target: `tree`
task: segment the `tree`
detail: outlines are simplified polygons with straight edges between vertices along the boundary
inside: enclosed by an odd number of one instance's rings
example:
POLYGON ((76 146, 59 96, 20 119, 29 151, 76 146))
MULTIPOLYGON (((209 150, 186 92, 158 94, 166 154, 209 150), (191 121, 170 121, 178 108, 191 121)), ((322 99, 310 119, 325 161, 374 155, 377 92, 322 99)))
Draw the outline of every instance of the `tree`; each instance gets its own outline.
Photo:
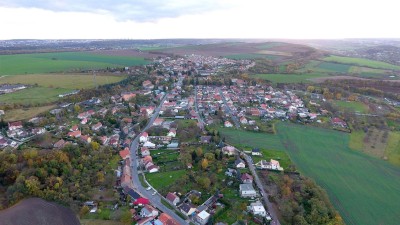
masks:
POLYGON ((209 164, 207 159, 206 158, 201 161, 201 166, 204 171, 208 166, 208 164, 209 164))
POLYGON ((77 104, 75 104, 74 107, 74 112, 77 113, 81 111, 81 109, 79 105, 77 104))
POLYGON ((94 150, 98 150, 100 148, 100 144, 94 141, 90 143, 90 145, 93 151, 94 150))
POLYGON ((98 171, 96 177, 97 175, 97 182, 99 183, 103 183, 105 179, 104 174, 102 171, 98 171))
POLYGON ((307 89, 308 92, 313 93, 315 91, 315 87, 313 86, 308 86, 307 89))
POLYGON ((84 205, 81 209, 79 213, 80 217, 81 218, 89 212, 90 210, 88 206, 84 205))
POLYGON ((205 155, 205 159, 209 160, 207 161, 211 161, 215 160, 215 154, 213 153, 205 153, 204 157, 205 155))
POLYGON ((196 150, 196 156, 197 158, 201 158, 203 154, 203 151, 201 147, 198 147, 196 150))
POLYGON ((131 215, 130 211, 125 211, 122 215, 120 220, 123 224, 127 225, 131 224, 132 220, 132 213, 131 215))
POLYGON ((39 191, 40 183, 37 177, 36 176, 32 176, 25 180, 25 185, 27 189, 29 194, 34 195, 38 195, 39 191))

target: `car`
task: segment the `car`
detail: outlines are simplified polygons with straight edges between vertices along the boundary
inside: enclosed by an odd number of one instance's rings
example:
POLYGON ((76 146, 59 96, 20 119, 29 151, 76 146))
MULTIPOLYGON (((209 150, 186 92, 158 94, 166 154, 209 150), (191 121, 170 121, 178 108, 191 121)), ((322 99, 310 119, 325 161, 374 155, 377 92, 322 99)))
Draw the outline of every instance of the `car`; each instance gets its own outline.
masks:
POLYGON ((157 192, 155 190, 152 194, 153 196, 157 194, 157 192))
POLYGON ((147 191, 152 189, 150 188, 152 187, 150 187, 146 188, 147 191))

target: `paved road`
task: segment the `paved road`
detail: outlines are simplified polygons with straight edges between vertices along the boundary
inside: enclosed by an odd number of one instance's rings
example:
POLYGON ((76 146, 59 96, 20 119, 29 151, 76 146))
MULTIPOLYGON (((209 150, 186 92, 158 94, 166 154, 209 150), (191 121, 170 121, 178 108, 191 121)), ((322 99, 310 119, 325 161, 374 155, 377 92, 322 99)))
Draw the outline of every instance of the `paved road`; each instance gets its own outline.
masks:
POLYGON ((219 92, 221 96, 225 106, 226 111, 231 117, 236 127, 239 128, 240 126, 240 124, 238 118, 232 114, 231 110, 227 103, 226 99, 221 89, 219 87, 219 92))
MULTIPOLYGON (((148 199, 152 205, 171 216, 171 217, 177 221, 182 225, 189 223, 184 220, 180 217, 173 211, 165 206, 161 202, 161 196, 157 193, 156 195, 152 195, 154 191, 153 189, 147 191, 142 185, 139 179, 138 166, 138 155, 139 140, 141 133, 135 137, 131 144, 130 151, 131 165, 132 183, 135 190, 144 197, 148 199)), ((160 104, 155 110, 147 125, 143 128, 142 133, 149 129, 153 123, 156 118, 157 118, 160 111, 163 103, 166 98, 167 93, 162 99, 160 104)))
POLYGON ((272 218, 271 224, 274 225, 280 225, 277 214, 274 209, 272 204, 269 200, 268 198, 268 194, 266 193, 261 181, 256 171, 256 169, 254 166, 252 158, 248 155, 242 151, 239 150, 244 156, 247 163, 252 174, 255 179, 255 182, 261 193, 265 203, 266 203, 268 210, 272 218))
POLYGON ((197 115, 197 119, 200 124, 202 130, 203 130, 205 126, 205 122, 204 121, 200 115, 198 109, 197 94, 197 84, 195 87, 195 110, 197 115))

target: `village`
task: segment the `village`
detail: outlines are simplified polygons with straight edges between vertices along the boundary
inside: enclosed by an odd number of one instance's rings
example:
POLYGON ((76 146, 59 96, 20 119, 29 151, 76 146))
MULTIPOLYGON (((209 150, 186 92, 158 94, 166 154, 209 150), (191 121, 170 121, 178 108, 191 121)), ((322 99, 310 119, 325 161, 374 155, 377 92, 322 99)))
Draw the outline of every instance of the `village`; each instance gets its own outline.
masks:
MULTIPOLYGON (((260 149, 240 149, 225 142, 213 126, 221 126, 233 129, 243 129, 258 132, 273 132, 271 124, 274 120, 287 120, 306 123, 318 123, 318 117, 325 112, 318 108, 312 111, 307 108, 305 102, 292 91, 275 89, 266 84, 254 84, 239 78, 231 78, 228 85, 205 84, 210 77, 222 71, 245 70, 254 64, 249 60, 233 60, 192 55, 185 58, 172 59, 168 58, 155 59, 156 72, 134 89, 123 91, 105 98, 94 97, 74 104, 67 102, 45 114, 26 121, 9 122, 6 135, 0 136, 0 147, 4 149, 23 146, 46 134, 50 136, 49 149, 61 149, 69 145, 89 145, 96 149, 102 146, 110 146, 120 157, 119 164, 115 171, 115 190, 123 201, 129 200, 129 208, 132 222, 141 225, 157 224, 158 225, 190 223, 205 225, 212 221, 216 224, 225 224, 229 210, 239 213, 237 218, 228 218, 229 222, 244 219, 252 223, 265 224, 275 220, 277 216, 271 212, 271 205, 266 192, 258 177, 258 170, 267 170, 273 173, 281 173, 285 170, 280 164, 279 159, 264 157, 260 149), (203 84, 188 84, 191 76, 203 80, 203 84), (140 183, 133 178, 138 176, 140 183), (68 120, 57 120, 62 117, 68 120)), ((99 208, 99 201, 89 201, 84 204, 90 208, 89 214, 96 214, 99 208)), ((332 118, 332 125, 346 127, 346 122, 338 118, 332 118)))

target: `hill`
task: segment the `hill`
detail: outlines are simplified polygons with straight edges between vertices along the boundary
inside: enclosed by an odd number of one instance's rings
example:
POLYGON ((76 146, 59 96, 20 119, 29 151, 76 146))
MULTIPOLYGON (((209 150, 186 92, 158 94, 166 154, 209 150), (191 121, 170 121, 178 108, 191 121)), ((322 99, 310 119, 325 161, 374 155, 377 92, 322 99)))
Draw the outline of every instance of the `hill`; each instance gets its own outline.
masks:
POLYGON ((0 221, 1 225, 67 225, 81 225, 78 219, 73 211, 67 208, 52 202, 49 202, 39 198, 29 198, 31 199, 26 199, 7 209, 0 211, 0 221))

